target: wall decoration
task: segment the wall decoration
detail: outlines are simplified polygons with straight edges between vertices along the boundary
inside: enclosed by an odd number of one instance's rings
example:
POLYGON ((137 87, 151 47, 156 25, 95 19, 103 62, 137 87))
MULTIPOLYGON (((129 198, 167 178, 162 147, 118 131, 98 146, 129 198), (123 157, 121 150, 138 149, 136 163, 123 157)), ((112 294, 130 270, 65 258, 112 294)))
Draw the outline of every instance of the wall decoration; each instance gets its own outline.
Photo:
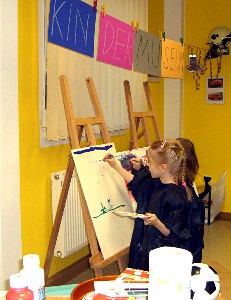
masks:
POLYGON ((207 77, 206 80, 206 103, 209 104, 224 104, 224 77, 207 77))
POLYGON ((207 53, 205 57, 205 59, 211 59, 220 57, 223 55, 229 55, 229 45, 231 41, 231 29, 226 27, 216 27, 212 29, 208 36, 208 40, 207 44, 208 44, 210 48, 207 53))
POLYGON ((134 51, 134 55, 133 70, 135 71, 144 73, 149 74, 155 76, 160 76, 161 74, 161 42, 159 36, 157 36, 141 30, 138 30, 135 34, 134 51))
MULTIPOLYGON (((98 45, 97 54, 97 60, 109 64, 129 70, 132 70, 156 77, 183 78, 184 47, 182 42, 165 39, 160 40, 160 37, 138 29, 138 26, 133 26, 103 12, 100 12, 98 45)), ((52 43, 88 56, 94 57, 94 45, 96 17, 98 10, 95 2, 94 7, 80 0, 50 0, 50 8, 48 32, 48 42, 52 43)))
POLYGON ((184 60, 184 47, 182 43, 167 39, 162 39, 162 58, 161 73, 161 77, 173 78, 177 78, 181 79, 183 78, 184 60))
POLYGON ((130 218, 117 216, 114 212, 121 211, 133 212, 131 201, 128 193, 124 179, 113 169, 107 163, 103 161, 104 156, 109 153, 116 156, 116 150, 113 143, 94 146, 73 150, 71 151, 81 185, 93 224, 102 254, 104 259, 107 259, 130 245, 131 235, 133 230, 134 220, 130 218))
MULTIPOLYGON (((197 47, 191 45, 187 45, 188 51, 189 60, 187 66, 186 64, 186 69, 190 72, 192 72, 192 76, 195 83, 195 90, 199 90, 200 88, 200 83, 201 75, 204 75, 207 69, 207 64, 206 66, 207 61, 204 57, 203 59, 203 55, 207 53, 207 49, 205 49, 197 47)), ((210 66, 211 68, 211 60, 209 60, 210 66)), ((210 71, 211 73, 211 69, 210 67, 210 71)))
POLYGON ((99 34, 97 60, 103 62, 126 69, 131 70, 133 62, 134 38, 134 32, 131 25, 125 23, 107 14, 100 13, 99 34))
POLYGON ((49 18, 48 37, 48 41, 68 49, 93 57, 94 55, 94 40, 95 30, 96 14, 94 11, 93 7, 81 1, 71 0, 50 0, 50 13, 49 18))
MULTIPOLYGON (((198 90, 200 89, 200 83, 201 75, 204 75, 207 70, 209 70, 211 79, 214 76, 218 77, 221 71, 222 63, 222 55, 229 55, 229 45, 231 41, 231 29, 224 27, 216 27, 209 33, 208 38, 207 45, 209 45, 209 49, 205 49, 189 45, 188 44, 189 64, 185 67, 188 71, 193 73, 193 78, 195 82, 195 89, 198 90), (214 68, 216 73, 217 74, 213 74, 214 68), (202 53, 205 55, 202 58, 202 53), (208 61, 208 67, 206 66, 208 61), (213 61, 214 57, 216 60, 213 61)), ((221 98, 223 98, 222 92, 216 95, 212 94, 210 96, 211 99, 209 99, 207 94, 207 103, 223 104, 221 98)), ((209 88, 208 85, 207 83, 207 88, 209 88)))

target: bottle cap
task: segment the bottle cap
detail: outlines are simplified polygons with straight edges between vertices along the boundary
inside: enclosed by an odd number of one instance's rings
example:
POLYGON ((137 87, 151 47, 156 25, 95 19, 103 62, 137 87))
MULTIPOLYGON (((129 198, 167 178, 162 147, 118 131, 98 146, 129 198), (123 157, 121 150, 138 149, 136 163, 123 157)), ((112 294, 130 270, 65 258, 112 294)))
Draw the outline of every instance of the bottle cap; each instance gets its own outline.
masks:
POLYGON ((26 279, 25 279, 24 275, 20 274, 21 273, 17 273, 10 276, 10 287, 13 288, 23 288, 27 287, 26 279))
POLYGON ((35 254, 28 254, 23 257, 23 264, 24 268, 30 268, 39 267, 40 263, 40 260, 39 255, 35 254))

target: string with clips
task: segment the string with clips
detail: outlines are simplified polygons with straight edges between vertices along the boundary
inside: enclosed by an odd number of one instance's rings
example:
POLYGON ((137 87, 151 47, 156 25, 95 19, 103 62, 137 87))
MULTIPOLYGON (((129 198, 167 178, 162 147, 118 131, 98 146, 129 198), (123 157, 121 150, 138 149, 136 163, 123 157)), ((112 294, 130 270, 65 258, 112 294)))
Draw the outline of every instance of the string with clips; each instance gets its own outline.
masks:
MULTIPOLYGON (((96 13, 99 12, 97 8, 98 0, 94 0, 93 3, 94 12, 96 13)), ((101 6, 101 11, 103 14, 104 17, 106 14, 106 5, 104 4, 102 5, 101 6)))
MULTIPOLYGON (((193 55, 195 53, 196 62, 195 66, 193 66, 189 63, 186 67, 186 69, 193 72, 193 78, 195 82, 196 87, 196 90, 199 90, 200 86, 199 79, 200 81, 200 75, 204 75, 207 69, 206 63, 209 58, 210 64, 210 74, 212 78, 212 63, 210 54, 208 59, 205 59, 208 49, 206 49, 190 45, 184 44, 183 38, 179 38, 182 45, 188 47, 188 53, 189 55, 193 55), (202 52, 206 53, 203 60, 203 64, 201 64, 202 52), (194 49, 196 49, 196 52, 194 52, 194 49)), ((139 22, 132 19, 131 24, 133 31, 137 32, 139 28, 139 22)), ((165 42, 166 35, 164 31, 159 31, 159 36, 161 41, 163 39, 165 42)), ((221 55, 217 58, 219 59, 218 64, 217 77, 221 69, 221 55)), ((97 8, 97 4, 98 0, 94 0, 93 2, 94 12, 98 12, 97 8)), ((105 17, 106 13, 106 6, 105 4, 101 6, 101 11, 105 17)))
POLYGON ((159 31, 159 37, 161 41, 163 39, 165 42, 166 35, 164 31, 159 31))
POLYGON ((136 31, 137 32, 139 28, 139 22, 135 20, 133 20, 132 19, 131 24, 133 31, 136 31))

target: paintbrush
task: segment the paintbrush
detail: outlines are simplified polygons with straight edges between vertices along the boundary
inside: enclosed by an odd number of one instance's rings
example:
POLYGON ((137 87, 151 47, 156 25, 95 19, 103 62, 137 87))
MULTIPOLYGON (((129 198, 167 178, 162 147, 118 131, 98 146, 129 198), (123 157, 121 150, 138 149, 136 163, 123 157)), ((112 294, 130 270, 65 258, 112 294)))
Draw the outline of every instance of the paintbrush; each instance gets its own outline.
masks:
MULTIPOLYGON (((115 155, 109 154, 107 158, 111 159, 112 158, 121 157, 124 155, 115 155)), ((102 159, 94 161, 95 162, 104 161, 104 159, 102 159)))
MULTIPOLYGON (((115 155, 109 154, 107 158, 110 159, 118 157, 121 157, 123 158, 127 155, 121 155, 123 154, 117 155, 115 155)), ((144 165, 146 164, 144 159, 140 158, 139 161, 136 161, 137 164, 144 165)), ((94 162, 104 161, 104 159, 101 159, 94 162)), ((132 162, 127 161, 130 163, 132 162)))

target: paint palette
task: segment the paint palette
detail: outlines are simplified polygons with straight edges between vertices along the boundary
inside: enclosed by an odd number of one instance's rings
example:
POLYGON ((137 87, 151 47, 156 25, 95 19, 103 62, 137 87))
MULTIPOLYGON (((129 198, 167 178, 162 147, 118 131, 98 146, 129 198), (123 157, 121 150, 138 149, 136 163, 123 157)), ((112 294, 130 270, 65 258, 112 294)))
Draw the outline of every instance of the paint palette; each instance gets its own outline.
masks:
POLYGON ((115 211, 114 211, 113 213, 119 216, 124 217, 136 218, 147 219, 151 217, 149 216, 147 216, 143 214, 140 214, 132 212, 115 211))
POLYGON ((95 296, 95 292, 88 292, 90 293, 85 294, 82 299, 83 300, 93 300, 95 296))

